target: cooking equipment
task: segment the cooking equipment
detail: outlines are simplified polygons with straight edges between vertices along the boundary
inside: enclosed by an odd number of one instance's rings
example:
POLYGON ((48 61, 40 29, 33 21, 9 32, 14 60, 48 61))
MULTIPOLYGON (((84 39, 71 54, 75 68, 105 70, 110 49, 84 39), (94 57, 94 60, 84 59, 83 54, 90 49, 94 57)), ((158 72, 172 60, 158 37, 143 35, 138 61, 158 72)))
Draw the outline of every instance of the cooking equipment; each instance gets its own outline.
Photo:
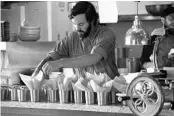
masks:
POLYGON ((107 105, 109 101, 109 92, 97 92, 97 98, 98 104, 99 106, 103 105, 107 105))
POLYGON ((87 105, 95 104, 94 103, 94 92, 89 91, 85 91, 85 100, 87 105))
POLYGON ((60 89, 59 92, 60 103, 63 104, 64 103, 68 103, 69 101, 70 91, 66 91, 62 89, 60 89))
POLYGON ((74 91, 74 98, 75 104, 82 104, 83 103, 85 98, 85 94, 84 91, 74 91))
POLYGON ((128 73, 140 72, 141 69, 140 58, 137 58, 134 57, 127 59, 127 63, 128 73))
POLYGON ((30 90, 31 103, 32 102, 39 102, 40 100, 40 90, 30 90))
POLYGON ((17 90, 19 86, 20 85, 13 85, 9 87, 10 94, 12 102, 13 101, 18 101, 17 90))
POLYGON ((29 99, 28 95, 29 97, 29 90, 27 86, 20 86, 17 90, 17 95, 18 93, 17 97, 18 95, 18 101, 23 102, 30 100, 29 99))
POLYGON ((8 85, 1 85, 1 101, 9 100, 9 89, 8 85))
POLYGON ((58 102, 59 98, 59 96, 58 92, 59 94, 58 90, 47 89, 49 90, 47 90, 48 94, 48 98, 49 102, 58 102))
POLYGON ((9 41, 10 37, 10 23, 7 21, 1 21, 1 41, 9 41))
POLYGON ((163 14, 161 14, 163 10, 169 7, 171 7, 171 4, 159 4, 155 5, 146 5, 146 8, 147 12, 153 16, 160 16, 163 14))

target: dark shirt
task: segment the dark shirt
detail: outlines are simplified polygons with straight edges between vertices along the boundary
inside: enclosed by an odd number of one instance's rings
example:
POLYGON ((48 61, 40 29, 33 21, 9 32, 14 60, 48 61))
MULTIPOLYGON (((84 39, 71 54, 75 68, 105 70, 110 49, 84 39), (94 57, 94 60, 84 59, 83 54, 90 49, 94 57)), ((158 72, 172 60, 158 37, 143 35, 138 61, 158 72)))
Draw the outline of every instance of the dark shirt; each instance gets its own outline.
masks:
MULTIPOLYGON (((158 68, 169 67, 174 67, 174 61, 172 61, 172 60, 168 58, 168 54, 173 47, 174 49, 174 34, 170 34, 166 32, 167 33, 163 36, 160 36, 160 40, 159 44, 157 48, 157 58, 158 68)), ((150 62, 150 59, 149 58, 152 53, 153 53, 154 43, 155 40, 157 36, 155 35, 156 36, 152 36, 151 39, 151 45, 147 45, 143 47, 142 55, 141 57, 141 61, 142 65, 146 62, 150 62)))
POLYGON ((80 39, 77 32, 73 32, 67 37, 58 43, 57 44, 53 51, 52 51, 48 54, 55 60, 57 60, 61 58, 71 58, 81 56, 85 54, 95 53, 95 52, 99 54, 104 58, 96 64, 87 67, 79 68, 74 68, 76 75, 84 77, 86 72, 92 73, 96 72, 97 73, 103 73, 105 72, 109 77, 113 79, 115 76, 119 76, 119 75, 116 64, 115 63, 115 44, 116 38, 113 32, 109 29, 103 26, 98 26, 92 31, 94 32, 90 32, 89 36, 85 38, 84 37, 82 41, 81 37, 80 39))
POLYGON ((157 50, 157 60, 158 66, 159 68, 166 67, 174 67, 174 61, 168 58, 168 54, 173 47, 174 49, 174 34, 166 34, 166 35, 161 37, 161 41, 159 43, 157 50))

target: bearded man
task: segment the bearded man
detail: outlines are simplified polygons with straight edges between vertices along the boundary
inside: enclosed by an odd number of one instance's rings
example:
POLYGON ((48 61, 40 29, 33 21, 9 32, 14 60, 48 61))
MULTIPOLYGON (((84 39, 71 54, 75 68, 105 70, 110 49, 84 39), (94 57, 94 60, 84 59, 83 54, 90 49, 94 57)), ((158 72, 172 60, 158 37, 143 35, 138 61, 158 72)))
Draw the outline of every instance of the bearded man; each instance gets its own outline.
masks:
POLYGON ((94 73, 106 73, 112 80, 115 76, 119 76, 119 75, 115 61, 115 43, 116 39, 115 35, 112 30, 109 29, 103 26, 98 25, 98 15, 93 5, 89 2, 83 1, 81 1, 76 3, 76 4, 72 9, 70 13, 69 18, 71 19, 73 26, 75 30, 70 35, 59 42, 57 44, 53 51, 51 51, 48 55, 50 58, 43 66, 39 64, 37 68, 35 69, 43 69, 43 70, 45 74, 49 74, 54 71, 56 71, 60 68, 73 68, 75 73, 78 77, 84 77, 85 79, 85 73, 88 72, 93 74, 94 73))

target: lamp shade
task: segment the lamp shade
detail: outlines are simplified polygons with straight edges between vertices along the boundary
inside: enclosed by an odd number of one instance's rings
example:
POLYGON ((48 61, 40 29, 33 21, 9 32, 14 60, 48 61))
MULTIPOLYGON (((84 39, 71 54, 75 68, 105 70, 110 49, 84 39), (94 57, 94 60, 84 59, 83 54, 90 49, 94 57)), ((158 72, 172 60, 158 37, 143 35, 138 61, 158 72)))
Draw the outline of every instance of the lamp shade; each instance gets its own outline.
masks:
POLYGON ((135 16, 135 20, 133 26, 126 32, 125 39, 125 45, 148 45, 150 42, 150 38, 148 33, 142 28, 141 23, 138 16, 135 16))

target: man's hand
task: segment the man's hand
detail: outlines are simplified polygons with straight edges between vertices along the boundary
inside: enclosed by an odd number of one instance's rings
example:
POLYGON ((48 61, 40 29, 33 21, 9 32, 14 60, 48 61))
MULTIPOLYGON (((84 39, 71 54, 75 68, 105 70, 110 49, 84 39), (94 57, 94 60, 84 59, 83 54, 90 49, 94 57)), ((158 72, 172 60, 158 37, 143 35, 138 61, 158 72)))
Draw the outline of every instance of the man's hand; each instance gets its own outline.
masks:
POLYGON ((153 63, 154 57, 153 59, 153 54, 151 54, 149 58, 153 63))
POLYGON ((156 35, 160 35, 158 36, 165 35, 165 29, 163 28, 156 28, 156 30, 155 28, 151 34, 151 36, 156 35))
POLYGON ((153 54, 151 54, 149 58, 151 61, 152 62, 146 62, 143 64, 143 68, 153 68, 153 54))
POLYGON ((58 69, 62 67, 60 67, 59 67, 61 62, 58 60, 56 61, 49 61, 44 64, 42 68, 42 70, 43 70, 45 74, 49 75, 51 72, 57 71, 60 70, 58 69))
POLYGON ((37 67, 34 71, 31 77, 34 77, 38 74, 41 69, 42 68, 37 67))
POLYGON ((147 62, 143 64, 143 67, 146 68, 153 68, 154 66, 153 67, 153 62, 147 62))

